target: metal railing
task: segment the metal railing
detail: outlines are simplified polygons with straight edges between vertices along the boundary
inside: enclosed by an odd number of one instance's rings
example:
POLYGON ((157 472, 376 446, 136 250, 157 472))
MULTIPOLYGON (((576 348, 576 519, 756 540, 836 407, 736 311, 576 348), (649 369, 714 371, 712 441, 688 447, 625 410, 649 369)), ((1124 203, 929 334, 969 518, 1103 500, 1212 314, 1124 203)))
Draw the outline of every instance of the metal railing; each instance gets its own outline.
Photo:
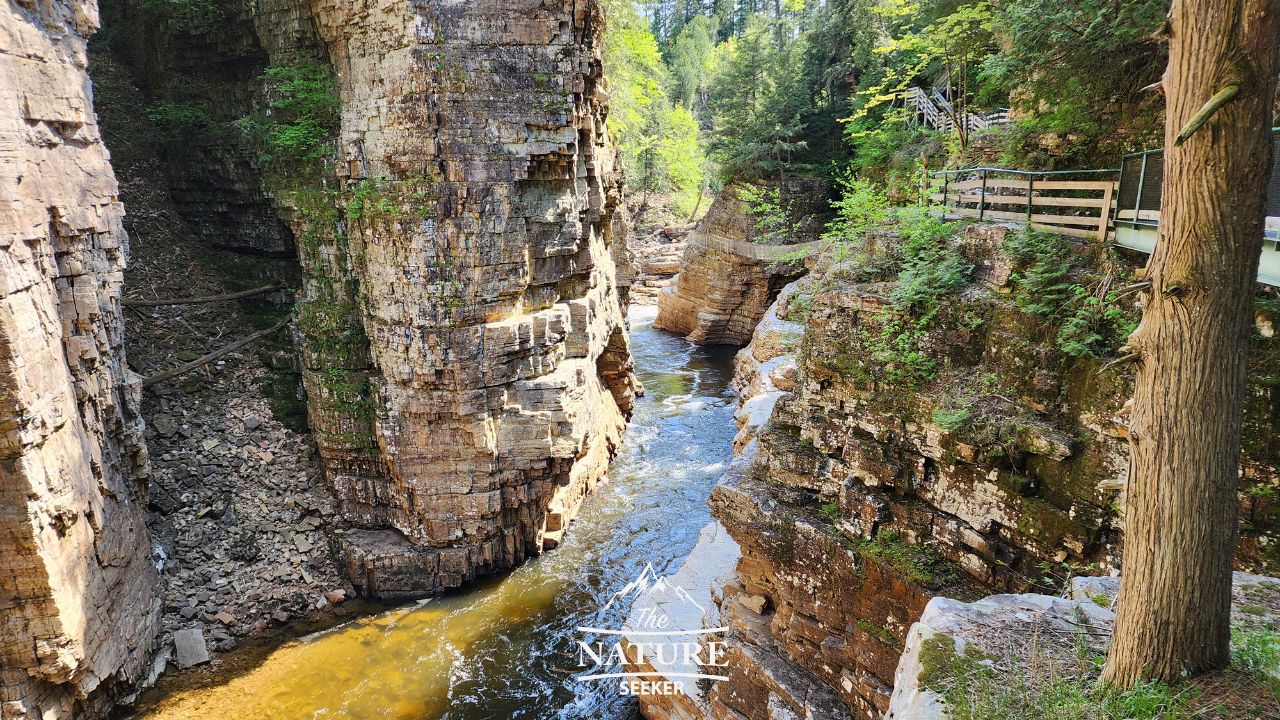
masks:
POLYGON ((1021 222, 1031 227, 1073 237, 1106 239, 1117 190, 1118 169, 1047 171, 1028 171, 991 167, 977 167, 955 170, 936 171, 932 176, 943 178, 942 192, 931 194, 931 200, 941 206, 943 217, 964 217, 1021 222), (1112 177, 1093 180, 1061 179, 1069 176, 1112 177))
MULTIPOLYGON (((1115 219, 1117 226, 1140 227, 1158 227, 1160 218, 1164 161, 1162 148, 1124 155, 1121 162, 1118 208, 1115 219)), ((1266 216, 1280 220, 1280 163, 1273 162, 1272 174, 1269 180, 1266 207, 1266 216)), ((1273 221, 1267 232, 1268 240, 1280 241, 1280 222, 1273 221)), ((1272 155, 1280 160, 1280 126, 1271 130, 1277 136, 1272 155)))

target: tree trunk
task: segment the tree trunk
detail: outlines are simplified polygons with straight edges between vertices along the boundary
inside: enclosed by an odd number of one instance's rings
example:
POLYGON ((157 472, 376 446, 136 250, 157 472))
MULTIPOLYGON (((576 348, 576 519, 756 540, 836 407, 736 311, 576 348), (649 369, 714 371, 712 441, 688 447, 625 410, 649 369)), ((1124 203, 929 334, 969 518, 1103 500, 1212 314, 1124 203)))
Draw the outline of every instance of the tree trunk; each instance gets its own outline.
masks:
POLYGON ((1151 283, 1142 320, 1129 342, 1139 359, 1131 425, 1131 461, 1125 513, 1123 572, 1115 633, 1102 681, 1123 688, 1145 679, 1171 681, 1228 664, 1230 587, 1237 523, 1237 490, 1252 305, 1263 232, 1263 206, 1271 159, 1271 122, 1280 35, 1280 0, 1175 0, 1168 22, 1170 57, 1163 81, 1167 104, 1162 210, 1158 242, 1146 270, 1151 283), (1181 129, 1224 85, 1239 85, 1239 92, 1182 145, 1174 143, 1181 129))

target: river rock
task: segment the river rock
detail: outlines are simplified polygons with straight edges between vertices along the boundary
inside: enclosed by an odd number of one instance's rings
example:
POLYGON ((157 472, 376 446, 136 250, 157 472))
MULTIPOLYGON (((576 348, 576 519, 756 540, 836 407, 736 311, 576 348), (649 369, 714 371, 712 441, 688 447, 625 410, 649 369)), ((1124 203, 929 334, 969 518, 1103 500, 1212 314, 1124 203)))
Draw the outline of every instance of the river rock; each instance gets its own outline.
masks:
POLYGON ((173 636, 175 649, 175 658, 179 668, 184 669, 209 662, 210 658, 203 631, 198 628, 188 628, 176 631, 173 636))

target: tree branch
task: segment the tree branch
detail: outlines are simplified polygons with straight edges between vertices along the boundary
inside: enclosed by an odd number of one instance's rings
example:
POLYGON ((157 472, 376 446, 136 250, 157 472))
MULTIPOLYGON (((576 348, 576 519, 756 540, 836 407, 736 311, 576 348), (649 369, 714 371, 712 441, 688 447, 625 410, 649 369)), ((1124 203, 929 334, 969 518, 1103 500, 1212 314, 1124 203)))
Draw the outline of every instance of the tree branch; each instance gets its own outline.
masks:
POLYGON ((1209 121, 1208 120, 1222 107, 1238 95, 1240 88, 1239 84, 1232 84, 1224 87, 1213 96, 1195 113, 1178 134, 1175 140, 1175 145, 1181 145, 1209 121))
POLYGON ((285 327, 290 321, 292 317, 287 317, 275 325, 265 330, 260 331, 234 343, 183 365, 149 376, 142 381, 142 387, 147 387, 184 374, 223 357, 249 344, 275 333, 285 327))
POLYGON ((254 296, 286 288, 285 284, 279 283, 268 285, 248 290, 220 295, 188 298, 144 301, 123 301, 122 306, 130 308, 155 307, 221 302, 235 300, 254 296))

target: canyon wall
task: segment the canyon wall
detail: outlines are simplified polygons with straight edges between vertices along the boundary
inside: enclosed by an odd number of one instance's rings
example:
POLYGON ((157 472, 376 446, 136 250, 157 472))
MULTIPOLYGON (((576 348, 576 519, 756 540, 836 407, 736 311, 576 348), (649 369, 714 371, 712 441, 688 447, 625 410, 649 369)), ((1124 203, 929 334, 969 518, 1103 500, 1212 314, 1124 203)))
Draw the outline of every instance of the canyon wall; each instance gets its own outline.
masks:
MULTIPOLYGON (((706 716, 726 720, 825 717, 880 718, 889 707, 895 672, 909 629, 935 596, 970 601, 995 592, 1057 591, 1068 574, 1113 572, 1119 564, 1120 519, 1127 466, 1125 403, 1130 381, 1119 371, 1100 373, 1101 360, 1064 354, 1051 330, 1023 304, 1021 265, 1006 252, 1004 226, 971 226, 950 242, 974 269, 971 281, 940 303, 927 331, 913 335, 910 348, 884 340, 904 334, 903 311, 893 300, 896 283, 874 274, 859 253, 834 248, 817 259, 812 274, 784 290, 739 356, 739 457, 711 495, 712 512, 742 549, 735 577, 722 588, 721 623, 729 626, 728 680, 714 683, 706 716)), ((1273 446, 1275 405, 1267 386, 1274 333, 1265 313, 1259 321, 1257 381, 1249 407, 1241 488, 1240 566, 1264 571, 1275 567, 1277 461, 1273 446)), ((645 703, 647 718, 677 717, 657 703, 645 703)), ((1115 274, 1127 271, 1101 255, 1089 261, 1115 274)))
POLYGON ((350 579, 378 596, 428 593, 459 586, 479 574, 506 569, 556 543, 588 492, 606 472, 635 394, 615 254, 625 253, 625 222, 619 211, 620 178, 607 134, 601 60, 603 17, 598 3, 492 0, 409 3, 382 0, 364 3, 312 1, 312 11, 338 76, 343 108, 337 172, 348 190, 339 221, 308 210, 299 194, 300 257, 307 277, 300 313, 312 426, 350 529, 339 542, 350 579))
POLYGON ((98 26, 97 3, 90 0, 14 0, 0 12, 0 206, 0 414, 0 680, 0 718, 52 720, 100 714, 121 693, 147 675, 160 611, 158 578, 145 522, 147 458, 139 413, 140 379, 127 368, 122 348, 121 280, 128 248, 115 179, 98 131, 86 65, 85 42, 98 26))
POLYGON ((217 3, 217 20, 156 19, 145 5, 121 4, 119 47, 162 119, 175 106, 198 120, 196 163, 170 157, 174 199, 184 216, 216 244, 266 253, 295 248, 304 278, 297 310, 297 331, 311 426, 343 517, 333 543, 351 581, 368 594, 390 597, 425 594, 459 586, 479 574, 507 569, 557 542, 585 496, 605 472, 638 388, 633 378, 623 313, 633 272, 626 244, 627 218, 620 205, 621 175, 608 137, 602 71, 603 8, 595 2, 229 0, 217 3), (322 123, 287 126, 325 141, 304 156, 288 157, 262 138, 285 127, 278 103, 296 77, 322 103, 331 77, 337 110, 330 140, 322 123))
POLYGON ((770 238, 758 228, 747 201, 743 199, 741 184, 726 187, 687 239, 675 283, 661 289, 657 296, 659 313, 654 326, 679 334, 696 343, 744 345, 751 339, 752 331, 782 287, 803 273, 801 264, 813 244, 772 245, 767 242, 796 241, 791 232, 785 237, 770 238))

